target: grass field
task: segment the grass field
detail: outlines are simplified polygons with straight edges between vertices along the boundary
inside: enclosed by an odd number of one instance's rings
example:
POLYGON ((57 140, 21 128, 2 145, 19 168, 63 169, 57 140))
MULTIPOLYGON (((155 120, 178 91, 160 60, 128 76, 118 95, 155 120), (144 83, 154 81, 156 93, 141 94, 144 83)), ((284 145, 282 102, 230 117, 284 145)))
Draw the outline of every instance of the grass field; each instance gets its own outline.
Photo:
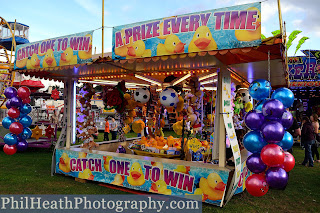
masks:
MULTIPOLYGON (((52 153, 47 150, 35 149, 30 149, 26 152, 22 153, 17 153, 13 156, 9 156, 0 151, 0 194, 122 194, 126 192, 100 186, 95 182, 80 183, 75 181, 74 178, 68 177, 61 175, 50 176, 51 161, 52 153)), ((205 204, 203 206, 203 212, 320 212, 320 164, 315 162, 315 167, 311 168, 305 167, 300 165, 304 156, 304 151, 298 147, 294 147, 294 155, 296 159, 296 166, 290 173, 289 183, 287 187, 284 191, 271 189, 265 196, 258 198, 250 196, 247 192, 234 196, 228 204, 222 210, 221 208, 205 204)))

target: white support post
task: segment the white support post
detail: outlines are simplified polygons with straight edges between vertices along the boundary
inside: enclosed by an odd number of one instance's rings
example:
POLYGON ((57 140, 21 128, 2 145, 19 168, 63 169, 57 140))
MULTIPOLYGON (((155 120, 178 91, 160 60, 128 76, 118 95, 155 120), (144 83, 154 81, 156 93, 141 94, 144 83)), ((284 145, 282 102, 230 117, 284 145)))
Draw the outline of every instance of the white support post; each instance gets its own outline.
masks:
POLYGON ((66 148, 69 149, 71 145, 75 140, 75 124, 76 102, 76 97, 75 92, 76 88, 76 84, 75 80, 71 79, 69 81, 68 79, 69 88, 67 92, 68 92, 68 96, 67 115, 67 127, 66 148))
POLYGON ((213 155, 213 159, 219 159, 219 167, 225 167, 226 165, 226 140, 225 142, 226 134, 224 124, 223 115, 222 104, 222 89, 223 91, 222 84, 222 72, 226 71, 224 66, 219 69, 218 76, 217 88, 216 97, 215 119, 214 122, 214 138, 213 155))

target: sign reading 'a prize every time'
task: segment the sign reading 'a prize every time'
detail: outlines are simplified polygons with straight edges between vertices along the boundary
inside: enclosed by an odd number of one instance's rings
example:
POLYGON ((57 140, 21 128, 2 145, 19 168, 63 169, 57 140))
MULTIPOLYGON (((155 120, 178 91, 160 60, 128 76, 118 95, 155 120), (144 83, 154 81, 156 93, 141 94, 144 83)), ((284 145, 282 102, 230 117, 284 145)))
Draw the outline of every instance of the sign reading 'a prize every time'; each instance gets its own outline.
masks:
POLYGON ((154 56, 169 55, 181 53, 194 52, 222 49, 241 48, 241 47, 256 46, 261 43, 261 3, 254 3, 250 4, 242 5, 232 7, 213 10, 160 19, 156 20, 115 27, 113 31, 113 59, 149 57, 154 56))

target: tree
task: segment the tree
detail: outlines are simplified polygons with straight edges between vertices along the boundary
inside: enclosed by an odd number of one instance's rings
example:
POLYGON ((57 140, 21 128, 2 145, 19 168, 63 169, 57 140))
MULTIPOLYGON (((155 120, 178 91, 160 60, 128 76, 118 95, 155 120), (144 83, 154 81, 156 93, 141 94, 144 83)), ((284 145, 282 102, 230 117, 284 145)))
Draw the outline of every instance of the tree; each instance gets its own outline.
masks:
MULTIPOLYGON (((295 30, 291 32, 288 38, 286 46, 287 50, 291 47, 292 43, 302 31, 298 30, 295 30)), ((296 55, 296 53, 301 47, 305 42, 305 41, 309 39, 310 38, 305 36, 301 38, 298 43, 296 47, 295 53, 296 55)), ((275 36, 279 34, 280 34, 280 30, 277 30, 270 33, 274 34, 272 35, 275 36)), ((262 34, 261 33, 261 38, 262 40, 266 38, 267 37, 262 34)))

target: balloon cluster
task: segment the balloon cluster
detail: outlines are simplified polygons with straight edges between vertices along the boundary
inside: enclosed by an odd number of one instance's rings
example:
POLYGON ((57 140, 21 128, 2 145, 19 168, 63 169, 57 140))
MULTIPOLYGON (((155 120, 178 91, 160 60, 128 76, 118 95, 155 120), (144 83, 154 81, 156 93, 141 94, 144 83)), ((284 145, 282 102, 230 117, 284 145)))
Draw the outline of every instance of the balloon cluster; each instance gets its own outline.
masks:
POLYGON ((257 79, 249 86, 249 92, 252 98, 259 101, 254 110, 248 112, 245 118, 245 122, 248 128, 252 130, 245 135, 243 139, 243 143, 246 149, 253 153, 246 161, 248 169, 254 173, 246 181, 246 186, 247 190, 251 195, 259 197, 265 195, 269 188, 284 189, 288 182, 288 172, 293 169, 295 162, 294 157, 288 152, 283 151, 290 149, 293 144, 293 137, 289 132, 285 131, 290 128, 293 123, 293 118, 291 113, 285 110, 294 104, 294 96, 292 91, 286 88, 280 88, 274 91, 270 99, 269 99, 271 91, 270 82, 262 79, 257 79))
POLYGON ((11 155, 15 154, 17 150, 18 151, 25 151, 28 146, 26 139, 30 138, 32 134, 32 130, 28 127, 32 124, 32 118, 28 115, 32 110, 30 103, 30 96, 31 92, 28 87, 21 87, 17 90, 16 88, 12 87, 7 87, 4 92, 4 94, 8 100, 7 99, 6 106, 8 109, 8 117, 3 118, 2 123, 3 127, 11 131, 5 135, 3 141, 4 139, 5 144, 3 149, 6 154, 11 155))

